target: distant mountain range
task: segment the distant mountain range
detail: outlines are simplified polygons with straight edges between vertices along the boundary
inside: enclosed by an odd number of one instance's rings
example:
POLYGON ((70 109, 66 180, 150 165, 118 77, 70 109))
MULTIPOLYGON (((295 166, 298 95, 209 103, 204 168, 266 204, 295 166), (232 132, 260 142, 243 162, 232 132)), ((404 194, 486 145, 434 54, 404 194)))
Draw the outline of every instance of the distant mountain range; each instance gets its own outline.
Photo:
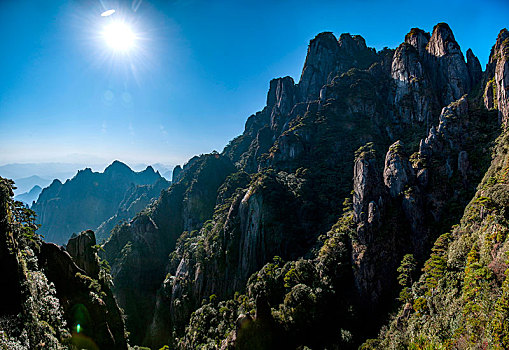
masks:
MULTIPOLYGON (((150 166, 140 172, 135 172, 125 164, 119 161, 115 161, 101 173, 94 172, 89 168, 80 171, 71 179, 63 183, 56 178, 50 186, 42 190, 37 201, 32 208, 38 216, 38 222, 41 226, 39 233, 44 235, 46 241, 64 245, 72 234, 88 229, 97 229, 105 220, 110 223, 105 227, 112 227, 121 219, 125 220, 148 204, 154 197, 158 197, 161 189, 169 187, 170 183, 150 166), (110 217, 117 215, 118 221, 110 217), (132 207, 137 211, 128 210, 132 207)), ((103 228, 102 233, 103 238, 107 237, 108 233, 103 228)))
POLYGON ((37 200, 39 196, 42 191, 42 189, 39 185, 35 185, 30 191, 26 192, 25 192, 14 197, 14 199, 22 202, 30 206, 37 200))
POLYGON ((20 195, 28 192, 32 190, 34 186, 38 186, 42 188, 47 187, 52 181, 51 179, 43 178, 36 175, 31 176, 22 178, 17 178, 13 177, 15 184, 16 189, 14 191, 15 195, 20 195))
MULTIPOLYGON (((43 162, 39 163, 11 163, 0 166, 0 176, 14 180, 17 188, 14 190, 15 196, 30 191, 36 184, 42 188, 46 187, 51 183, 53 179, 58 179, 62 182, 74 176, 78 170, 88 168, 97 171, 101 171, 107 167, 109 163, 75 163, 53 162, 43 162)), ((171 181, 171 175, 173 167, 171 164, 156 163, 151 165, 154 170, 159 172, 162 176, 171 181)), ((132 164, 131 169, 135 171, 140 171, 145 169, 150 164, 142 163, 132 164)))

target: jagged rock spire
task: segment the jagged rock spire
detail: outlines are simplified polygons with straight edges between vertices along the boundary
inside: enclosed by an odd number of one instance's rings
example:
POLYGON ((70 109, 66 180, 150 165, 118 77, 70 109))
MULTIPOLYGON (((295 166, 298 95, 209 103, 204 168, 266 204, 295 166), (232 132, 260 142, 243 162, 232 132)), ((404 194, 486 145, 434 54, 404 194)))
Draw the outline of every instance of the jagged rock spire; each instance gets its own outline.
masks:
POLYGON ((426 46, 428 43, 430 39, 430 34, 418 28, 412 28, 409 33, 405 36, 405 43, 412 45, 418 52, 420 56, 423 56, 426 51, 426 46))
POLYGON ((467 59, 467 66, 469 74, 470 80, 471 85, 472 87, 479 83, 482 77, 482 70, 481 65, 478 58, 474 55, 473 51, 469 48, 466 53, 467 59))
POLYGON ((505 28, 500 31, 495 44, 492 48, 488 65, 486 70, 487 82, 485 89, 484 99, 485 105, 488 109, 495 108, 499 110, 499 120, 505 125, 507 125, 509 118, 509 31, 505 28))

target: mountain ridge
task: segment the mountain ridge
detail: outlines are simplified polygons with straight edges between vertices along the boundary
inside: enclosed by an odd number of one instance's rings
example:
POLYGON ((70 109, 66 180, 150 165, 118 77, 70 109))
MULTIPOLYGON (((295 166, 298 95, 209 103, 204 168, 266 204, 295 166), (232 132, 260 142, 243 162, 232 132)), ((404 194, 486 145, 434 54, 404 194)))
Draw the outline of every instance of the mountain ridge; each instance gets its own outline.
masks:
MULTIPOLYGON (((318 34, 310 43, 301 78, 297 85, 290 76, 270 81, 266 107, 247 119, 244 132, 229 143, 221 153, 193 157, 182 169, 176 168, 175 184, 201 184, 196 169, 204 170, 206 157, 227 157, 236 166, 216 192, 215 208, 208 221, 174 230, 172 221, 162 220, 161 213, 177 214, 177 221, 199 223, 191 212, 170 209, 191 204, 189 197, 175 197, 165 194, 130 223, 118 227, 104 247, 103 257, 112 263, 113 279, 120 285, 137 278, 129 262, 148 247, 141 239, 131 240, 135 235, 153 239, 154 233, 171 244, 164 251, 171 254, 166 268, 166 278, 160 271, 147 290, 142 282, 133 290, 153 296, 147 299, 149 314, 133 328, 129 318, 141 320, 136 310, 128 310, 127 328, 145 335, 134 337, 135 341, 155 347, 165 344, 193 349, 204 344, 242 348, 241 334, 232 330, 234 314, 250 312, 250 339, 256 343, 265 337, 255 329, 263 329, 269 339, 286 339, 287 344, 323 347, 332 344, 350 347, 376 332, 382 323, 397 289, 397 268, 404 254, 411 252, 421 265, 435 238, 462 215, 461 208, 467 204, 490 162, 487 152, 498 134, 496 113, 485 109, 483 91, 478 86, 492 74, 482 71, 473 52, 468 50, 466 60, 448 24, 438 23, 430 34, 413 27, 399 48, 377 51, 366 47, 363 37, 344 34, 338 39, 330 32, 318 34), (336 316, 357 321, 343 324, 342 333, 351 335, 340 338, 318 332, 324 338, 296 336, 304 325, 291 321, 300 316, 292 311, 301 301, 303 290, 315 299, 316 323, 331 322, 330 316, 324 315, 323 303, 330 302, 338 309, 336 316), (286 283, 292 272, 307 274, 308 263, 317 264, 319 279, 307 278, 301 283, 286 283), (337 286, 346 283, 343 295, 348 306, 338 305, 328 293, 340 293, 337 286), (370 323, 356 324, 370 314, 375 316, 370 323), (330 264, 341 260, 341 267, 333 268, 330 264), (216 329, 218 333, 203 331, 201 327, 216 329), (219 309, 228 310, 226 315, 220 316, 219 309), (484 151, 476 148, 477 144, 485 145, 484 151), (122 259, 117 258, 119 250, 124 252, 122 259)), ((129 300, 120 297, 120 304, 127 307, 129 300)))
MULTIPOLYGON (((49 241, 61 244, 65 243, 72 233, 76 233, 88 229, 96 229, 105 221, 114 216, 126 194, 132 186, 153 184, 162 179, 161 175, 148 165, 144 171, 134 172, 125 164, 119 161, 114 161, 102 172, 93 172, 91 168, 80 169, 73 178, 67 180, 63 183, 57 179, 41 192, 37 201, 32 207, 38 216, 38 221, 41 225, 40 232, 49 241)), ((159 186, 163 188, 170 185, 165 179, 159 186)), ((110 233, 101 231, 100 235, 103 240, 110 233)), ((152 198, 145 198, 146 205, 152 198)))

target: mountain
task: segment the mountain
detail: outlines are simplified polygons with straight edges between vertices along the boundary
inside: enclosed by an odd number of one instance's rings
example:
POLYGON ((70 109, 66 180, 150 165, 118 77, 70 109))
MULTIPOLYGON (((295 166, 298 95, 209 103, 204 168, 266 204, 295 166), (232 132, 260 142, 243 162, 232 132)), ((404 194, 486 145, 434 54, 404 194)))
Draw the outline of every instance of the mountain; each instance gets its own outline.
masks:
MULTIPOLYGON (((507 173, 509 162, 508 148, 509 144, 509 132, 507 128, 509 119, 508 99, 509 85, 509 32, 504 29, 500 33, 492 49, 481 87, 483 92, 483 101, 486 109, 497 110, 503 129, 492 152, 491 165, 477 188, 477 192, 465 209, 461 219, 436 240, 420 274, 413 273, 413 277, 401 283, 401 306, 387 327, 382 330, 379 337, 366 343, 364 348, 452 348, 483 348, 504 349, 509 347, 509 285, 508 234, 509 180, 507 173)), ((407 269, 406 274, 411 276, 412 271, 407 269)))
POLYGON ((84 232, 68 241, 67 250, 54 244, 44 242, 36 233, 33 212, 13 202, 12 181, 0 177, 0 271, 5 286, 0 305, 0 326, 2 330, 0 345, 1 349, 33 349, 37 348, 66 349, 75 348, 128 350, 122 311, 120 310, 110 289, 111 278, 106 267, 108 267, 97 258, 94 233, 90 231, 84 232))
POLYGON ((22 202, 30 206, 37 200, 39 196, 42 191, 42 189, 39 185, 35 185, 29 192, 26 192, 15 196, 14 199, 22 202))
MULTIPOLYGON (((118 161, 114 161, 101 173, 94 172, 89 168, 79 171, 73 178, 63 183, 55 179, 48 188, 43 189, 37 201, 32 208, 37 214, 38 222, 41 226, 38 233, 44 236, 46 241, 61 244, 65 243, 72 234, 91 228, 96 229, 104 222, 116 214, 122 203, 124 207, 128 205, 124 201, 126 195, 132 197, 133 187, 141 185, 152 185, 162 179, 159 173, 155 172, 152 167, 147 167, 144 171, 134 172, 126 165, 118 161)), ((148 198, 145 192, 142 202, 148 204, 152 198, 148 198)), ((159 182, 159 188, 170 186, 168 182, 159 182)), ((101 229, 101 237, 107 236, 107 232, 101 229)), ((124 215, 119 220, 129 218, 124 215)), ((131 198, 133 202, 138 198, 131 198)), ((144 206, 137 206, 138 210, 144 206)))
MULTIPOLYGON (((57 179, 64 180, 73 176, 77 170, 85 168, 88 165, 89 167, 91 163, 79 163, 47 162, 41 163, 13 163, 0 166, 0 175, 7 178, 20 180, 31 176, 37 176, 49 181, 46 179, 57 179)), ((29 185, 23 192, 26 192, 36 184, 38 184, 42 187, 48 186, 37 183, 29 185)), ((94 168, 98 167, 98 168, 106 166, 106 164, 95 164, 94 168)))
MULTIPOLYGON (((265 108, 247 119, 244 132, 227 145, 223 151, 197 156, 173 170, 173 184, 152 204, 130 220, 114 228, 100 255, 110 262, 115 294, 126 315, 132 343, 158 348, 165 344, 182 349, 210 348, 237 349, 355 348, 376 335, 402 299, 406 302, 403 311, 409 316, 415 308, 415 321, 405 330, 399 324, 362 346, 387 347, 396 332, 409 345, 418 334, 464 334, 460 342, 479 331, 475 323, 451 330, 458 322, 449 325, 446 315, 432 327, 423 327, 423 322, 431 322, 434 310, 453 302, 452 306, 441 311, 449 317, 455 310, 451 290, 431 308, 429 302, 438 290, 432 285, 426 294, 419 284, 413 285, 422 266, 434 273, 436 253, 444 264, 444 234, 462 220, 486 172, 494 168, 501 174, 490 181, 497 183, 506 170, 504 162, 492 159, 491 152, 494 146, 505 152, 501 142, 509 116, 508 99, 507 30, 501 30, 485 72, 471 49, 464 56, 448 24, 438 23, 431 34, 413 27, 397 49, 374 50, 360 35, 321 33, 311 40, 299 83, 288 77, 271 80, 265 108)), ((480 237, 475 258, 488 267, 490 251, 503 257, 505 234, 489 245, 480 237)), ((481 294, 489 308, 501 310, 495 317, 503 321, 505 304, 496 307, 494 295, 503 295, 504 273, 498 272, 498 286, 492 278, 482 288, 496 287, 493 293, 481 294)), ((463 278, 462 265, 451 265, 456 282, 463 278)), ((489 216, 501 231, 507 229, 502 217, 489 216)), ((477 279, 490 274, 484 268, 471 278, 477 279)), ((508 334, 502 321, 498 325, 499 334, 508 334)), ((464 252, 473 241, 462 242, 464 252)), ((482 220, 492 213, 482 209, 482 220)), ((480 230, 477 217, 472 230, 480 230)), ((507 268, 497 262, 499 272, 507 268)), ((475 315, 472 302, 468 314, 475 315)))
POLYGON ((15 195, 18 195, 29 192, 31 190, 36 186, 43 188, 48 186, 52 181, 35 175, 32 176, 18 179, 14 178, 15 184, 16 189, 14 191, 15 195))

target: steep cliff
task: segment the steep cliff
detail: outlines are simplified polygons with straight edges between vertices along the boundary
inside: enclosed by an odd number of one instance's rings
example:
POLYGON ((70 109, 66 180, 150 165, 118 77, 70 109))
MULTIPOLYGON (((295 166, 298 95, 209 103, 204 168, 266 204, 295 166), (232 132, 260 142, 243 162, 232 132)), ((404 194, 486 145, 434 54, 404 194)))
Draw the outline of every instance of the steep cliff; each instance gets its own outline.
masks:
POLYGON ((130 221, 117 226, 104 246, 104 258, 110 263, 114 284, 114 291, 120 305, 127 313, 127 326, 134 344, 143 343, 147 334, 146 329, 152 318, 157 292, 166 274, 165 269, 168 262, 168 256, 175 247, 175 243, 182 232, 191 232, 198 229, 213 213, 218 188, 235 169, 228 158, 213 153, 194 158, 185 165, 179 181, 163 192, 157 201, 137 215, 130 221))
MULTIPOLYGON (((367 341, 362 348, 396 349, 409 347, 426 348, 488 348, 501 349, 509 347, 507 322, 508 314, 508 290, 507 231, 508 227, 506 211, 507 203, 507 157, 508 134, 506 114, 504 108, 508 101, 504 91, 505 60, 503 55, 508 35, 504 28, 500 33, 492 49, 487 69, 483 74, 480 92, 485 93, 475 101, 483 101, 485 107, 498 114, 503 129, 492 151, 491 164, 478 187, 476 194, 465 209, 461 219, 435 241, 429 257, 425 263, 420 276, 403 263, 398 270, 400 274, 400 308, 387 327, 383 328, 378 338, 367 341)), ((420 153, 444 153, 443 146, 453 146, 443 128, 455 130, 448 115, 466 112, 467 105, 461 101, 443 110, 439 126, 430 130, 430 134, 421 145, 420 153)), ((461 176, 471 169, 470 158, 472 154, 458 153, 458 170, 461 176)))

